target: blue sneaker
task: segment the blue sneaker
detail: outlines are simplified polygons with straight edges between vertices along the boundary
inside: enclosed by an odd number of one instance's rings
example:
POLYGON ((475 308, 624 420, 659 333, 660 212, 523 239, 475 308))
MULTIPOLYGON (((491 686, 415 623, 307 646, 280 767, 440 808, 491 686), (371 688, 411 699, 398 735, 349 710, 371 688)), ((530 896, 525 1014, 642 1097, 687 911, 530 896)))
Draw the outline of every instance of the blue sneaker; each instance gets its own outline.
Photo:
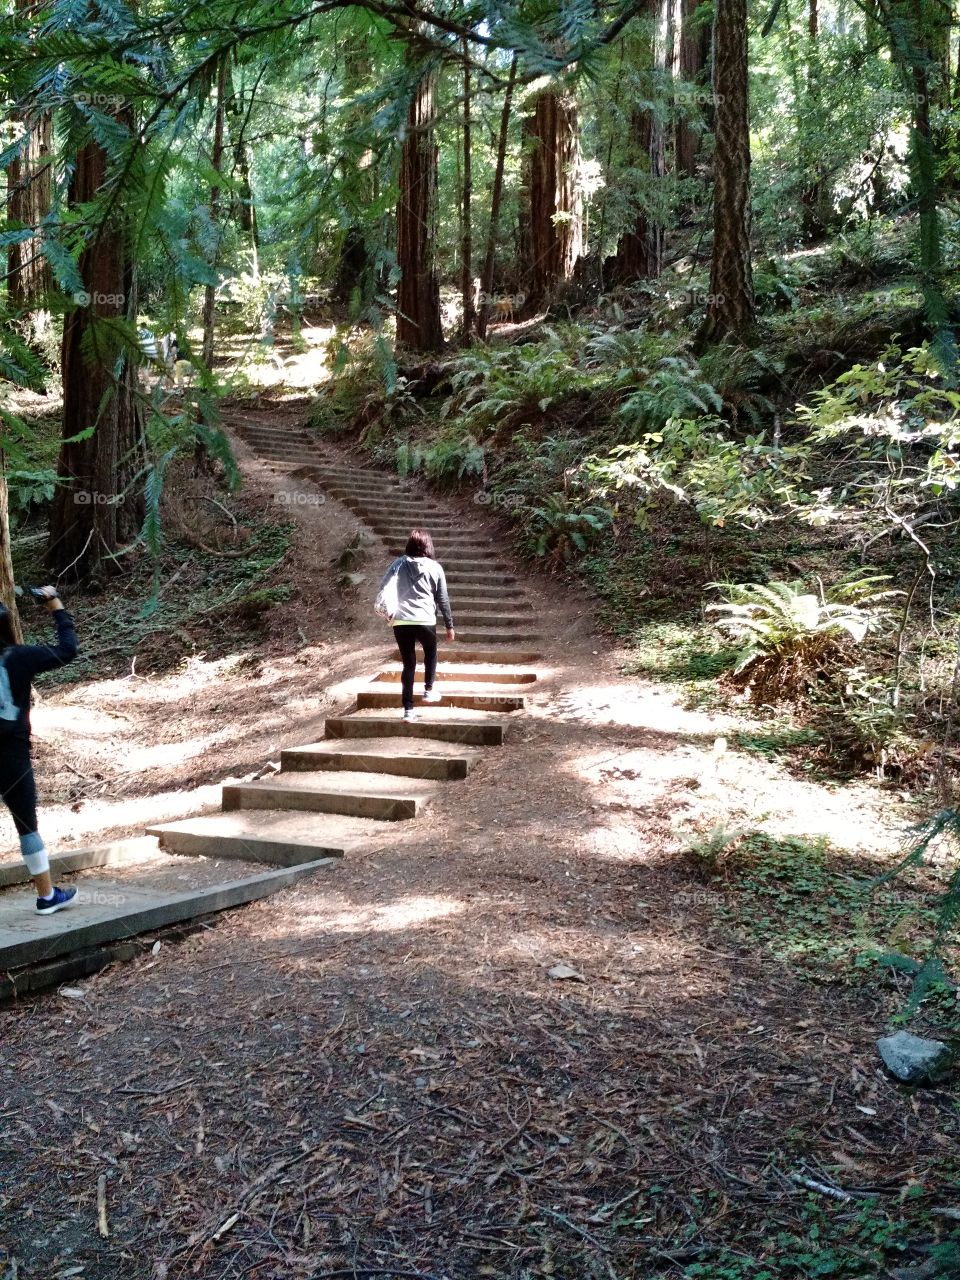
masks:
POLYGON ((38 914, 52 914, 71 905, 78 894, 76 888, 65 890, 55 886, 52 898, 46 899, 38 897, 36 901, 36 910, 38 914))

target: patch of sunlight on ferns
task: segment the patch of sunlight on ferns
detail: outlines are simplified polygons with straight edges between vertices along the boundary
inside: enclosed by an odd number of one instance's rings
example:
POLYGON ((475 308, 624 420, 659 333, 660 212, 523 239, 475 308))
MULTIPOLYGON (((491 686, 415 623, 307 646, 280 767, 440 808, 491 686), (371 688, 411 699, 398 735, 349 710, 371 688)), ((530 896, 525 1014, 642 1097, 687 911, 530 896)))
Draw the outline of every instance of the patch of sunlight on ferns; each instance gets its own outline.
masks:
POLYGON ((443 417, 454 416, 475 435, 482 436, 501 426, 517 427, 537 423, 550 411, 558 408, 570 396, 590 385, 591 379, 572 364, 570 356, 559 344, 549 342, 544 345, 531 343, 509 350, 478 348, 459 357, 451 381, 453 392, 443 405, 443 417))
POLYGON ((778 697, 796 697, 814 685, 819 677, 836 664, 851 645, 857 646, 889 616, 883 602, 900 593, 878 589, 877 584, 886 579, 874 576, 842 584, 819 596, 800 585, 774 581, 767 584, 710 584, 727 596, 723 602, 707 605, 705 612, 716 615, 716 626, 741 646, 733 674, 744 679, 754 697, 767 701, 778 697))

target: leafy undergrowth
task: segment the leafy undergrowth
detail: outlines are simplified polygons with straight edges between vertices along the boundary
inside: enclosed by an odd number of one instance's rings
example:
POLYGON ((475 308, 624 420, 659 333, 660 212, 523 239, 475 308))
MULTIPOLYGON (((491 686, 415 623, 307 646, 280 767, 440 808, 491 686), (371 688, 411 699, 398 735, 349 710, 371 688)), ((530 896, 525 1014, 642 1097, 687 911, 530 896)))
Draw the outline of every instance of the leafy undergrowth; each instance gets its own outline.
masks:
POLYGON ((903 1276, 918 1280, 928 1276, 933 1280, 956 1280, 960 1275, 960 1233, 944 1231, 941 1218, 923 1215, 912 1219, 885 1208, 878 1196, 858 1195, 838 1204, 820 1196, 810 1195, 802 1206, 796 1222, 787 1225, 775 1207, 770 1214, 768 1247, 751 1255, 741 1247, 724 1247, 711 1252, 709 1260, 700 1259, 676 1269, 653 1272, 652 1280, 672 1280, 679 1275, 684 1280, 812 1280, 869 1280, 882 1275, 896 1275, 889 1268, 904 1267, 903 1276))
MULTIPOLYGON (((877 883, 884 867, 866 864, 831 848, 827 841, 716 828, 691 843, 687 858, 709 885, 703 896, 720 925, 811 981, 834 983, 896 985, 896 972, 913 973, 927 958, 939 922, 935 890, 944 885, 934 872, 903 874, 890 882, 877 883)), ((947 964, 960 962, 960 934, 950 933, 944 957, 947 964)), ((949 994, 945 988, 928 997, 925 1007, 936 1021, 938 994, 949 994)), ((943 1012, 955 1014, 955 1000, 950 996, 943 1012)))
MULTIPOLYGON (((132 552, 124 575, 86 584, 82 591, 63 589, 67 606, 82 614, 80 659, 47 679, 52 682, 71 683, 128 671, 134 658, 139 674, 168 670, 190 655, 201 654, 210 658, 258 649, 270 629, 273 610, 291 597, 294 588, 284 567, 295 525, 271 519, 255 497, 227 494, 212 479, 195 479, 184 462, 169 478, 162 502, 160 552, 155 558, 142 550, 132 552)), ((42 558, 46 538, 42 531, 26 529, 13 547, 16 579, 22 582, 46 581, 42 558)), ((46 619, 25 605, 22 614, 29 640, 46 638, 46 619)))

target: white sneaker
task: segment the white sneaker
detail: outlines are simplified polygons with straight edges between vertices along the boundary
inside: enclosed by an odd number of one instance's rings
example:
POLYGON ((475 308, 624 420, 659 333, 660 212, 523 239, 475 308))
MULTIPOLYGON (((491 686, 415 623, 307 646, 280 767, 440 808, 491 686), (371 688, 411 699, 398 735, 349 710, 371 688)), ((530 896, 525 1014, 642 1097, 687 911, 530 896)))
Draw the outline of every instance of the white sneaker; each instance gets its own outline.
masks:
POLYGON ((416 720, 417 718, 415 711, 411 710, 404 710, 402 718, 404 722, 411 722, 416 720))
POLYGON ((428 703, 439 703, 442 698, 441 692, 432 689, 430 690, 425 690, 423 694, 423 702, 428 703))

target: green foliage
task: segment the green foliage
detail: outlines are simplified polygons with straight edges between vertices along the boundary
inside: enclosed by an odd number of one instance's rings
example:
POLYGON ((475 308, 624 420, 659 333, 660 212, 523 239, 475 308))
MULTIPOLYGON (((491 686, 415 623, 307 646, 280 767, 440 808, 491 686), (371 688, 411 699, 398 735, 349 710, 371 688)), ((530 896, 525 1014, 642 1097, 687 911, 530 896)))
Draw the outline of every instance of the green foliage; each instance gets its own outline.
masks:
POLYGON ((937 911, 919 885, 904 886, 899 892, 877 893, 878 880, 869 869, 851 870, 849 854, 839 857, 826 840, 755 832, 742 836, 720 865, 725 892, 712 900, 715 914, 736 933, 814 980, 855 984, 878 979, 876 966, 864 963, 864 958, 878 955, 892 945, 919 947, 921 938, 936 924, 937 911))
POLYGON ((435 484, 450 486, 455 485, 470 477, 484 478, 486 474, 485 450, 470 433, 461 434, 448 430, 429 444, 405 442, 397 447, 395 458, 396 469, 403 475, 422 472, 435 484))
POLYGON ((546 342, 504 349, 478 347, 461 356, 451 377, 453 392, 442 407, 443 416, 455 416, 462 425, 479 438, 496 430, 515 430, 523 426, 535 426, 558 411, 570 397, 590 384, 590 379, 577 369, 560 340, 548 333, 546 342))
POLYGON ((577 507, 566 494, 558 492, 550 495, 538 506, 530 508, 520 508, 517 513, 523 521, 521 543, 529 553, 543 560, 554 569, 571 562, 583 554, 608 531, 613 520, 609 509, 601 506, 577 507))
POLYGON ((717 614, 717 627, 742 645, 733 673, 746 676, 756 696, 767 700, 775 689, 783 696, 797 696, 806 691, 853 645, 861 644, 869 632, 881 625, 885 616, 882 604, 895 592, 877 590, 881 578, 871 577, 855 582, 846 582, 818 595, 800 585, 774 581, 767 584, 715 584, 727 598, 721 603, 708 605, 705 612, 717 614))
POLYGON ((731 828, 721 822, 714 826, 702 836, 692 839, 687 850, 690 855, 708 874, 717 875, 726 860, 727 854, 738 844, 745 834, 742 830, 731 828))
POLYGON ((28 517, 34 507, 51 501, 55 493, 57 474, 51 467, 33 471, 17 470, 8 472, 6 478, 8 486, 10 517, 11 523, 14 527, 28 517))
POLYGON ((754 526, 775 518, 779 509, 801 499, 797 487, 804 451, 796 450, 788 458, 779 448, 767 444, 763 433, 738 441, 732 438, 725 423, 715 415, 690 419, 670 418, 661 430, 647 433, 636 443, 616 446, 605 454, 588 457, 580 469, 580 478, 593 496, 605 498, 612 492, 627 490, 632 500, 636 522, 647 525, 653 504, 665 494, 694 507, 704 523, 723 527, 728 521, 754 526))
MULTIPOLYGON (((946 875, 946 884, 931 911, 936 925, 927 945, 903 1014, 907 1020, 914 1016, 925 999, 936 991, 945 979, 943 960, 948 947, 956 947, 960 941, 960 865, 956 865, 946 875)), ((873 882, 876 888, 890 884, 910 869, 921 866, 935 855, 950 855, 955 865, 960 835, 960 810, 944 809, 916 828, 914 842, 905 856, 897 866, 873 882)), ((960 1023, 953 1029, 960 1034, 960 1023)))

